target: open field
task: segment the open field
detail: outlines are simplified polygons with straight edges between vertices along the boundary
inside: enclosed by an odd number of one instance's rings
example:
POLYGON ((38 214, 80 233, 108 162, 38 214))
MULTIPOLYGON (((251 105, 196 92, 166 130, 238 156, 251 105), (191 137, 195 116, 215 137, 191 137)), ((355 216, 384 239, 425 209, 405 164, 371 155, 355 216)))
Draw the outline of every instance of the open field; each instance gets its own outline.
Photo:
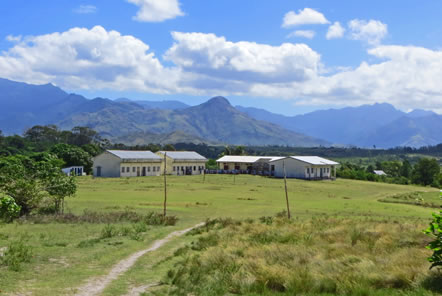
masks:
MULTIPOLYGON (((236 219, 257 218, 272 215, 285 209, 284 185, 282 180, 255 176, 207 175, 203 183, 203 176, 168 177, 168 214, 177 216, 179 220, 175 226, 147 226, 127 221, 112 223, 111 227, 103 223, 61 223, 33 224, 26 222, 0 226, 0 249, 22 237, 24 244, 32 246, 32 257, 29 263, 23 263, 19 272, 11 271, 5 266, 0 267, 0 295, 71 295, 90 278, 107 274, 114 264, 135 252, 147 248, 154 240, 165 237, 168 233, 192 226, 209 218, 230 217, 236 219), (112 235, 103 235, 105 228, 112 227, 112 235)), ((337 182, 323 181, 313 182, 297 180, 288 180, 288 186, 291 209, 294 223, 307 223, 314 217, 354 222, 358 224, 368 221, 372 223, 390 223, 411 225, 408 231, 415 231, 415 239, 428 222, 436 208, 393 202, 381 202, 377 200, 389 200, 393 195, 419 193, 425 201, 438 202, 438 190, 429 188, 337 179, 337 182)), ((79 185, 77 196, 67 201, 67 210, 77 215, 83 215, 85 210, 112 213, 126 211, 142 213, 162 210, 163 192, 163 177, 123 179, 92 179, 87 177, 78 179, 79 185)), ((190 243, 195 237, 186 236, 175 239, 161 248, 142 257, 130 270, 108 286, 103 295, 124 295, 134 287, 158 282, 164 279, 167 272, 180 259, 173 255, 176 250, 190 243)), ((424 250, 415 255, 424 262, 428 252, 424 250)))

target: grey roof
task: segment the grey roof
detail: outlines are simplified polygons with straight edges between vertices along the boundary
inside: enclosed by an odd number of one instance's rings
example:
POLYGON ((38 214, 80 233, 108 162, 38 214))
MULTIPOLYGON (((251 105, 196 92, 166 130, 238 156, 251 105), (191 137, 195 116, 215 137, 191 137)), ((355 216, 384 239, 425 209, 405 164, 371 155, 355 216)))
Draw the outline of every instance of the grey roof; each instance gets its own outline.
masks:
POLYGON ((374 172, 373 170, 374 174, 379 175, 388 175, 382 170, 374 170, 374 172))
POLYGON ((339 163, 320 157, 316 156, 291 156, 291 158, 308 163, 314 165, 338 165, 339 163))
POLYGON ((159 156, 154 153, 150 151, 136 151, 116 150, 108 150, 106 151, 118 157, 123 160, 138 160, 138 161, 142 160, 146 160, 150 161, 154 160, 155 161, 161 161, 161 160, 160 156, 159 156))
POLYGON ((217 160, 217 162, 224 163, 254 163, 260 160, 265 160, 272 161, 284 158, 285 157, 269 156, 242 156, 226 155, 217 160))
MULTIPOLYGON (((285 158, 290 158, 307 163, 313 165, 339 165, 339 163, 321 157, 315 156, 291 156, 285 158)), ((280 158, 278 159, 271 160, 273 161, 271 162, 276 161, 283 159, 284 158, 280 158)))
POLYGON ((207 159, 203 156, 193 151, 158 151, 162 154, 167 153, 167 157, 169 157, 175 160, 183 160, 202 161, 207 161, 207 159))

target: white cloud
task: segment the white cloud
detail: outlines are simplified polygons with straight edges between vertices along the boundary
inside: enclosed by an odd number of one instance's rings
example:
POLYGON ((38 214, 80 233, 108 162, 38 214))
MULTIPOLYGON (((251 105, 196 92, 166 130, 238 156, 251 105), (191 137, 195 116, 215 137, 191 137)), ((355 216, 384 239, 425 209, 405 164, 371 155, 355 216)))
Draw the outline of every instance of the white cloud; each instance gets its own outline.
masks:
POLYGON ((328 77, 321 77, 298 86, 299 91, 297 95, 302 98, 299 102, 303 104, 328 104, 359 105, 364 103, 387 102, 404 109, 413 109, 417 108, 432 109, 442 113, 442 86, 440 82, 442 78, 442 51, 434 51, 426 48, 407 46, 380 46, 367 50, 369 54, 382 60, 382 62, 371 64, 363 61, 357 69, 346 70, 328 77))
MULTIPOLYGON (((171 61, 181 68, 183 72, 196 75, 208 83, 213 80, 229 81, 246 85, 247 90, 252 83, 283 83, 289 81, 304 81, 316 76, 319 68, 320 55, 304 44, 285 43, 279 46, 273 46, 251 42, 230 42, 223 37, 219 37, 213 34, 172 32, 172 36, 175 41, 174 45, 164 55, 165 59, 171 61)), ((198 85, 204 88, 203 84, 198 85)))
POLYGON ((74 9, 74 12, 80 14, 91 14, 96 13, 97 9, 94 5, 80 5, 78 8, 74 9))
POLYGON ((15 36, 12 35, 8 35, 6 38, 7 41, 12 42, 14 43, 19 42, 22 40, 22 36, 21 35, 15 36))
POLYGON ((179 16, 183 16, 184 14, 180 8, 180 3, 176 0, 125 0, 127 1, 140 7, 140 8, 137 14, 134 18, 135 20, 143 22, 161 22, 169 19, 173 19, 179 16))
POLYGON ((348 25, 351 32, 351 38, 355 40, 359 40, 364 41, 371 45, 378 45, 385 36, 387 35, 388 31, 387 25, 377 20, 369 20, 369 21, 354 19, 349 22, 348 25))
POLYGON ((315 31, 309 30, 297 30, 287 35, 286 38, 299 37, 307 38, 310 39, 314 38, 315 34, 316 34, 315 31))
POLYGON ((28 37, 0 55, 0 77, 35 83, 43 83, 52 82, 60 86, 71 89, 100 89, 107 88, 116 90, 133 89, 154 92, 165 92, 169 90, 168 81, 175 87, 174 78, 178 74, 172 69, 165 69, 154 55, 148 52, 150 46, 131 36, 123 36, 117 31, 106 31, 103 27, 97 26, 89 30, 82 28, 74 28, 62 33, 55 33, 44 35, 28 37))
POLYGON ((144 42, 132 36, 125 36, 115 31, 108 31, 99 26, 91 29, 74 28, 65 32, 11 39, 15 40, 10 49, 0 53, 0 77, 31 83, 53 83, 65 88, 74 90, 89 89, 97 90, 134 91, 153 93, 197 94, 209 96, 218 95, 239 95, 284 98, 300 104, 355 105, 378 102, 388 102, 405 110, 417 108, 430 109, 442 113, 442 51, 410 46, 376 46, 368 50, 368 54, 379 61, 370 64, 364 61, 356 68, 336 68, 333 74, 323 74, 320 55, 305 44, 286 43, 276 46, 244 41, 232 42, 213 34, 173 32, 172 36, 175 42, 163 57, 175 65, 165 67, 144 42))
POLYGON ((343 37, 345 32, 345 28, 341 26, 340 22, 335 22, 331 25, 330 25, 326 35, 326 39, 330 40, 331 39, 341 38, 343 37))
POLYGON ((292 10, 285 14, 283 21, 282 27, 287 28, 295 26, 305 25, 318 24, 328 24, 329 22, 323 14, 313 9, 309 8, 305 8, 302 10, 298 10, 298 14, 292 10))

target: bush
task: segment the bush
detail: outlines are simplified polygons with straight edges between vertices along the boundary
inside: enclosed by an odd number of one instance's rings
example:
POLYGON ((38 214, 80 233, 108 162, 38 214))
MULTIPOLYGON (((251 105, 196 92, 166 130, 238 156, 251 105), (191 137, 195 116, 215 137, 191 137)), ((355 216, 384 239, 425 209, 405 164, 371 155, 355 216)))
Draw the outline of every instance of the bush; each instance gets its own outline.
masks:
POLYGON ((433 251, 433 255, 428 258, 428 261, 432 264, 430 269, 434 267, 442 268, 442 210, 439 214, 433 213, 434 218, 430 225, 424 232, 435 239, 428 244, 427 248, 433 251))
POLYGON ((13 220, 19 216, 21 208, 20 206, 16 204, 15 200, 12 197, 4 195, 0 195, 0 220, 2 220, 8 223, 13 221, 13 220))
POLYGON ((15 271, 20 271, 22 263, 30 262, 32 255, 30 246, 25 244, 25 240, 22 238, 18 240, 12 241, 7 247, 7 249, 2 258, 0 258, 2 264, 8 266, 9 269, 15 271))
POLYGON ((118 233, 113 225, 108 224, 102 229, 100 237, 102 239, 108 238, 111 238, 117 235, 118 233))

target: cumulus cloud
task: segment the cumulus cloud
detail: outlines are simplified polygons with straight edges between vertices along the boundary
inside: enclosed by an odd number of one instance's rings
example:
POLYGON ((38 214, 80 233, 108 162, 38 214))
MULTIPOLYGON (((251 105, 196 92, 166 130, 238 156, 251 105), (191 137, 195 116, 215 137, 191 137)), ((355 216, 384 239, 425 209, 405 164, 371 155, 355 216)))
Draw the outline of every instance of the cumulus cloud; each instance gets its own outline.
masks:
POLYGON ((309 30, 297 30, 287 35, 287 38, 297 37, 301 37, 310 39, 314 38, 315 34, 316 34, 315 31, 309 30))
POLYGON ((285 43, 278 46, 273 46, 251 42, 230 42, 223 37, 219 37, 213 34, 172 32, 172 36, 175 41, 172 47, 165 53, 164 58, 172 62, 185 72, 201 75, 205 79, 221 79, 225 81, 241 81, 250 85, 257 82, 264 83, 281 83, 289 81, 304 81, 316 76, 320 65, 320 55, 304 44, 285 43))
POLYGON ((102 26, 97 26, 89 30, 84 28, 74 28, 62 33, 55 33, 25 38, 0 56, 0 77, 27 81, 37 83, 53 82, 60 86, 72 89, 107 88, 119 90, 134 89, 156 92, 168 92, 167 80, 172 83, 175 75, 174 69, 165 69, 154 55, 148 52, 150 46, 131 36, 123 36, 117 31, 106 31, 102 26))
POLYGON ((96 13, 97 9, 94 5, 80 5, 78 8, 74 9, 74 12, 80 14, 91 14, 96 13))
POLYGON ((128 2, 136 5, 140 7, 140 8, 137 14, 134 18, 135 20, 143 22, 161 22, 169 19, 173 19, 179 16, 183 16, 184 14, 180 8, 180 3, 176 0, 127 0, 128 2))
POLYGON ((341 38, 343 37, 345 32, 345 28, 339 23, 341 22, 334 22, 333 24, 329 26, 326 36, 326 39, 330 40, 331 39, 341 38))
POLYGON ((377 20, 369 20, 369 21, 354 19, 349 22, 348 25, 351 32, 350 37, 355 40, 359 40, 364 41, 371 45, 378 45, 385 36, 387 35, 388 31, 387 25, 377 20))
POLYGON ((288 99, 299 104, 356 105, 378 102, 387 102, 404 109, 422 108, 442 112, 442 51, 410 46, 374 46, 367 52, 376 62, 362 62, 357 68, 338 68, 331 74, 323 74, 320 55, 305 44, 284 43, 277 46, 244 41, 232 42, 213 34, 172 32, 174 43, 164 55, 164 59, 171 62, 172 66, 164 66, 144 42, 132 36, 123 35, 115 31, 108 31, 99 26, 91 29, 74 28, 65 32, 20 38, 10 37, 13 41, 10 49, 0 53, 0 77, 31 83, 53 83, 68 89, 106 89, 118 91, 127 90, 154 93, 174 93, 178 94, 263 96, 288 99))
POLYGON ((442 78, 442 51, 435 51, 421 47, 405 46, 378 46, 367 51, 371 56, 379 58, 382 62, 370 64, 364 61, 357 68, 343 71, 334 75, 326 77, 319 77, 314 81, 310 81, 300 86, 298 96, 303 97, 299 102, 303 104, 330 104, 357 105, 365 103, 387 102, 406 109, 423 108, 442 112, 442 86, 440 82, 442 78))
POLYGON ((287 28, 297 26, 303 25, 322 24, 328 24, 329 22, 323 14, 313 9, 309 8, 304 8, 303 10, 299 10, 298 13, 290 11, 284 15, 282 26, 283 28, 287 28))

